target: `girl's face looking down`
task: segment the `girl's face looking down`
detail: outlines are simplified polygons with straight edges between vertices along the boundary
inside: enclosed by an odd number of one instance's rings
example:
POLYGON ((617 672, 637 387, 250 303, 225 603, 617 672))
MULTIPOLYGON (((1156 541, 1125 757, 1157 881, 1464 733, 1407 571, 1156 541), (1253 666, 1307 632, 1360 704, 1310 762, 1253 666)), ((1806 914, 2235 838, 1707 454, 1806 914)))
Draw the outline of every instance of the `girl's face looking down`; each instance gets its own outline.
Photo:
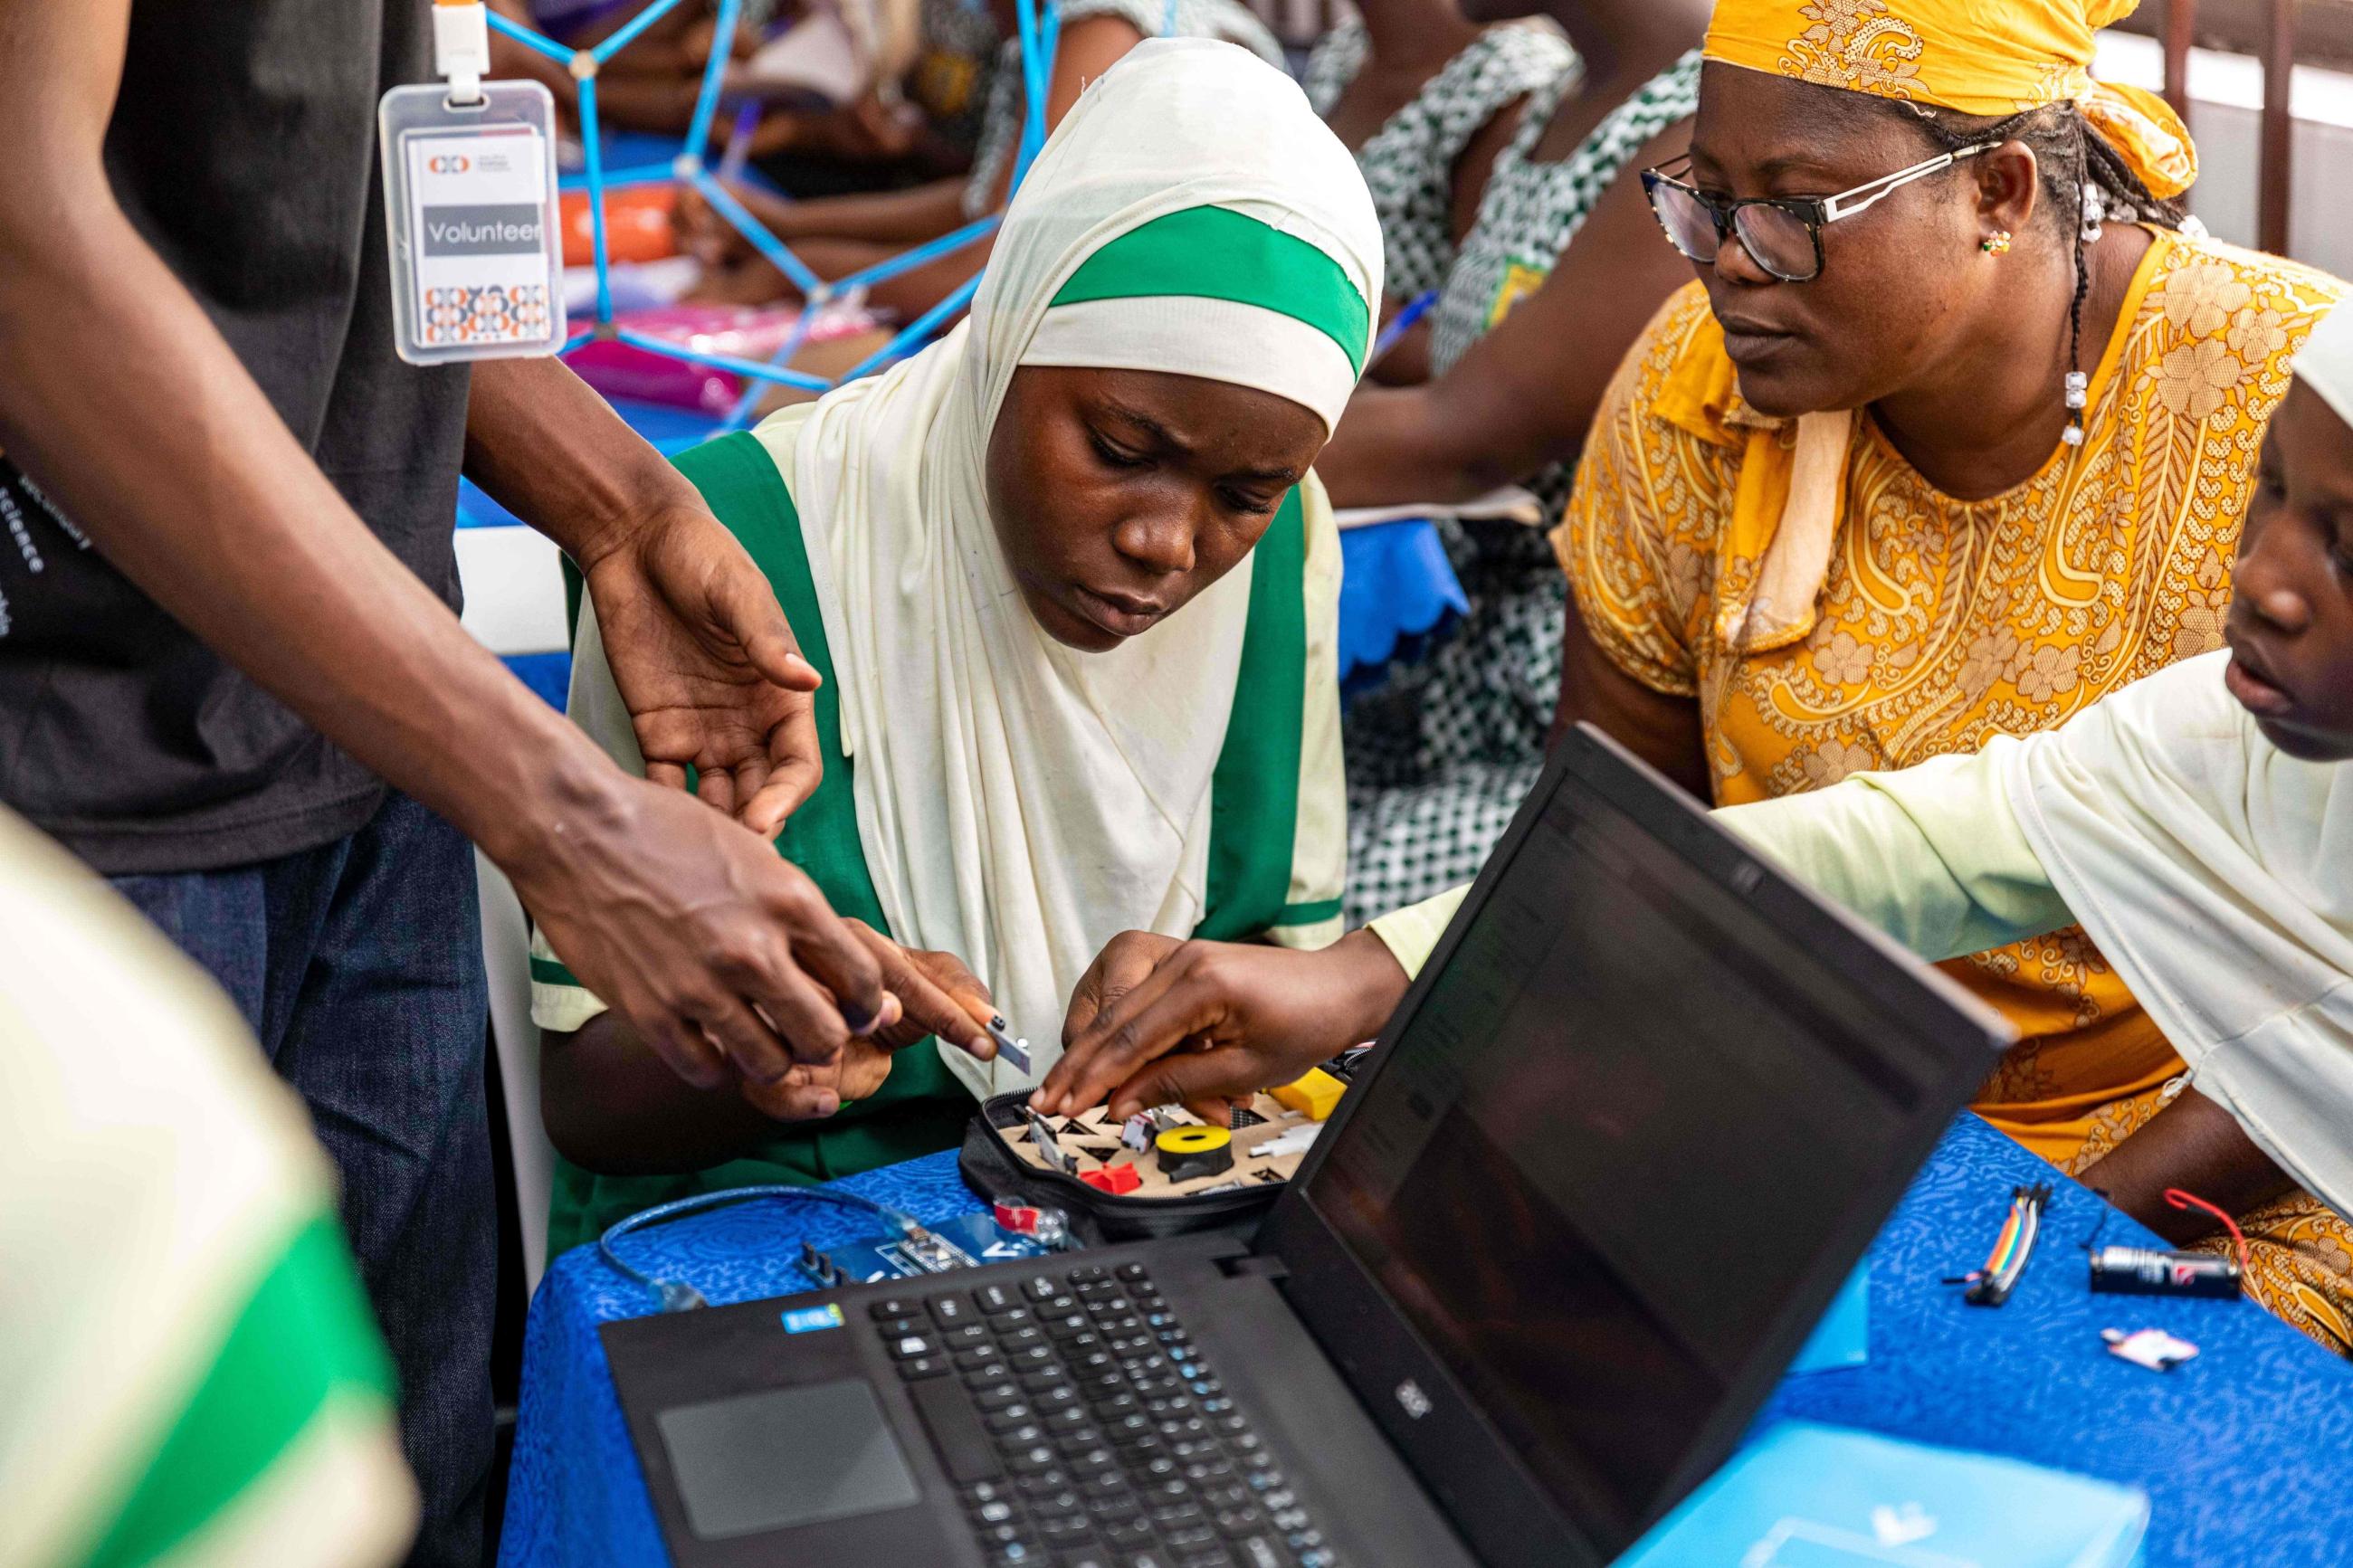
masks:
POLYGON ((2257 491, 2243 525, 2235 573, 2235 594, 2224 632, 2233 656, 2226 679, 2232 692, 2281 751, 2309 761, 2353 761, 2353 432, 2323 398, 2301 384, 2293 386, 2272 420, 2263 450, 2257 491))
POLYGON ((987 462, 987 498, 1001 547, 1029 609, 1051 637, 1075 649, 1103 652, 1154 626, 1223 576, 1259 542, 1289 490, 1302 480, 1327 438, 1321 417, 1302 405, 1252 387, 1158 372, 1024 365, 1016 372, 990 437, 987 462))

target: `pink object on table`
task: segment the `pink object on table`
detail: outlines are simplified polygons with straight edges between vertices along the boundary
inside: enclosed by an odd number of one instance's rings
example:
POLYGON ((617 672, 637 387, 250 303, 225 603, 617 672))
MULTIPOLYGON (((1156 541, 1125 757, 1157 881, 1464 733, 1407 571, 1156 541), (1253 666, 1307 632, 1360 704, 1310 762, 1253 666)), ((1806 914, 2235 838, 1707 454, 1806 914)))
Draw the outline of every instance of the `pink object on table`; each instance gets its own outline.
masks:
MULTIPOLYGON (((714 415, 727 414, 744 394, 745 378, 734 373, 672 358, 615 341, 592 341, 565 357, 567 365, 604 395, 690 408, 714 415)), ((616 313, 617 326, 697 352, 765 362, 787 342, 801 315, 797 308, 683 304, 616 313)), ((865 331, 875 323, 868 311, 834 306, 819 310, 805 341, 819 342, 865 331)))

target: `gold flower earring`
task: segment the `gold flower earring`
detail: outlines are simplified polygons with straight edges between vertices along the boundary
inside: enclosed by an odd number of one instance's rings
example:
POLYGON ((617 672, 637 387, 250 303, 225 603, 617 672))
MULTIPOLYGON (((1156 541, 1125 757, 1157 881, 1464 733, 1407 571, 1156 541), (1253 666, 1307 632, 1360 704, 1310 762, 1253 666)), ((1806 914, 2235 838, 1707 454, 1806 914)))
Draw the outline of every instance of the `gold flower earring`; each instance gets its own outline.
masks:
POLYGON ((1981 250, 1987 255, 1998 258, 2007 254, 2012 247, 2012 236, 2009 230, 1997 230, 1993 235, 1981 240, 1981 250))

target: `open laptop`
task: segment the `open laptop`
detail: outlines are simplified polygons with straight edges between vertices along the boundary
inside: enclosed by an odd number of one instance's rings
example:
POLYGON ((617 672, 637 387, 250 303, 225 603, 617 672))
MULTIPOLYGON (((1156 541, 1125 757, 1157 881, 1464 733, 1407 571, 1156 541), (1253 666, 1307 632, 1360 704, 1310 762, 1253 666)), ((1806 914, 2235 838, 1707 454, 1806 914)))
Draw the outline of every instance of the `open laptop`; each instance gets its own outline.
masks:
POLYGON ((1254 1239, 1187 1236, 603 1327, 620 1396, 677 1568, 1043 1563, 1057 1568, 1329 1568, 1335 1564, 1599 1565, 1620 1552, 1725 1459, 2008 1033, 1941 976, 1763 864, 1656 774, 1589 729, 1564 742, 1303 1169, 1254 1239))

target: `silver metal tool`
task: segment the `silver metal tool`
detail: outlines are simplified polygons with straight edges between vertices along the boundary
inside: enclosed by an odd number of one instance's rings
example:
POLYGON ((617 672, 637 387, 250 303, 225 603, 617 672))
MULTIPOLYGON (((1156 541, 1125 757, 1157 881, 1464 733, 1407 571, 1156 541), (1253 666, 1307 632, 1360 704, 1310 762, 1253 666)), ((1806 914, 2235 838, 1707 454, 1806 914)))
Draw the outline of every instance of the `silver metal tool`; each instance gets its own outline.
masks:
POLYGON ((1008 1063, 1024 1074, 1030 1072, 1031 1059, 1029 1044, 1026 1038, 1016 1040, 1010 1034, 1009 1025, 1002 1016, 993 1016, 985 1027, 997 1047, 997 1060, 1008 1063))

